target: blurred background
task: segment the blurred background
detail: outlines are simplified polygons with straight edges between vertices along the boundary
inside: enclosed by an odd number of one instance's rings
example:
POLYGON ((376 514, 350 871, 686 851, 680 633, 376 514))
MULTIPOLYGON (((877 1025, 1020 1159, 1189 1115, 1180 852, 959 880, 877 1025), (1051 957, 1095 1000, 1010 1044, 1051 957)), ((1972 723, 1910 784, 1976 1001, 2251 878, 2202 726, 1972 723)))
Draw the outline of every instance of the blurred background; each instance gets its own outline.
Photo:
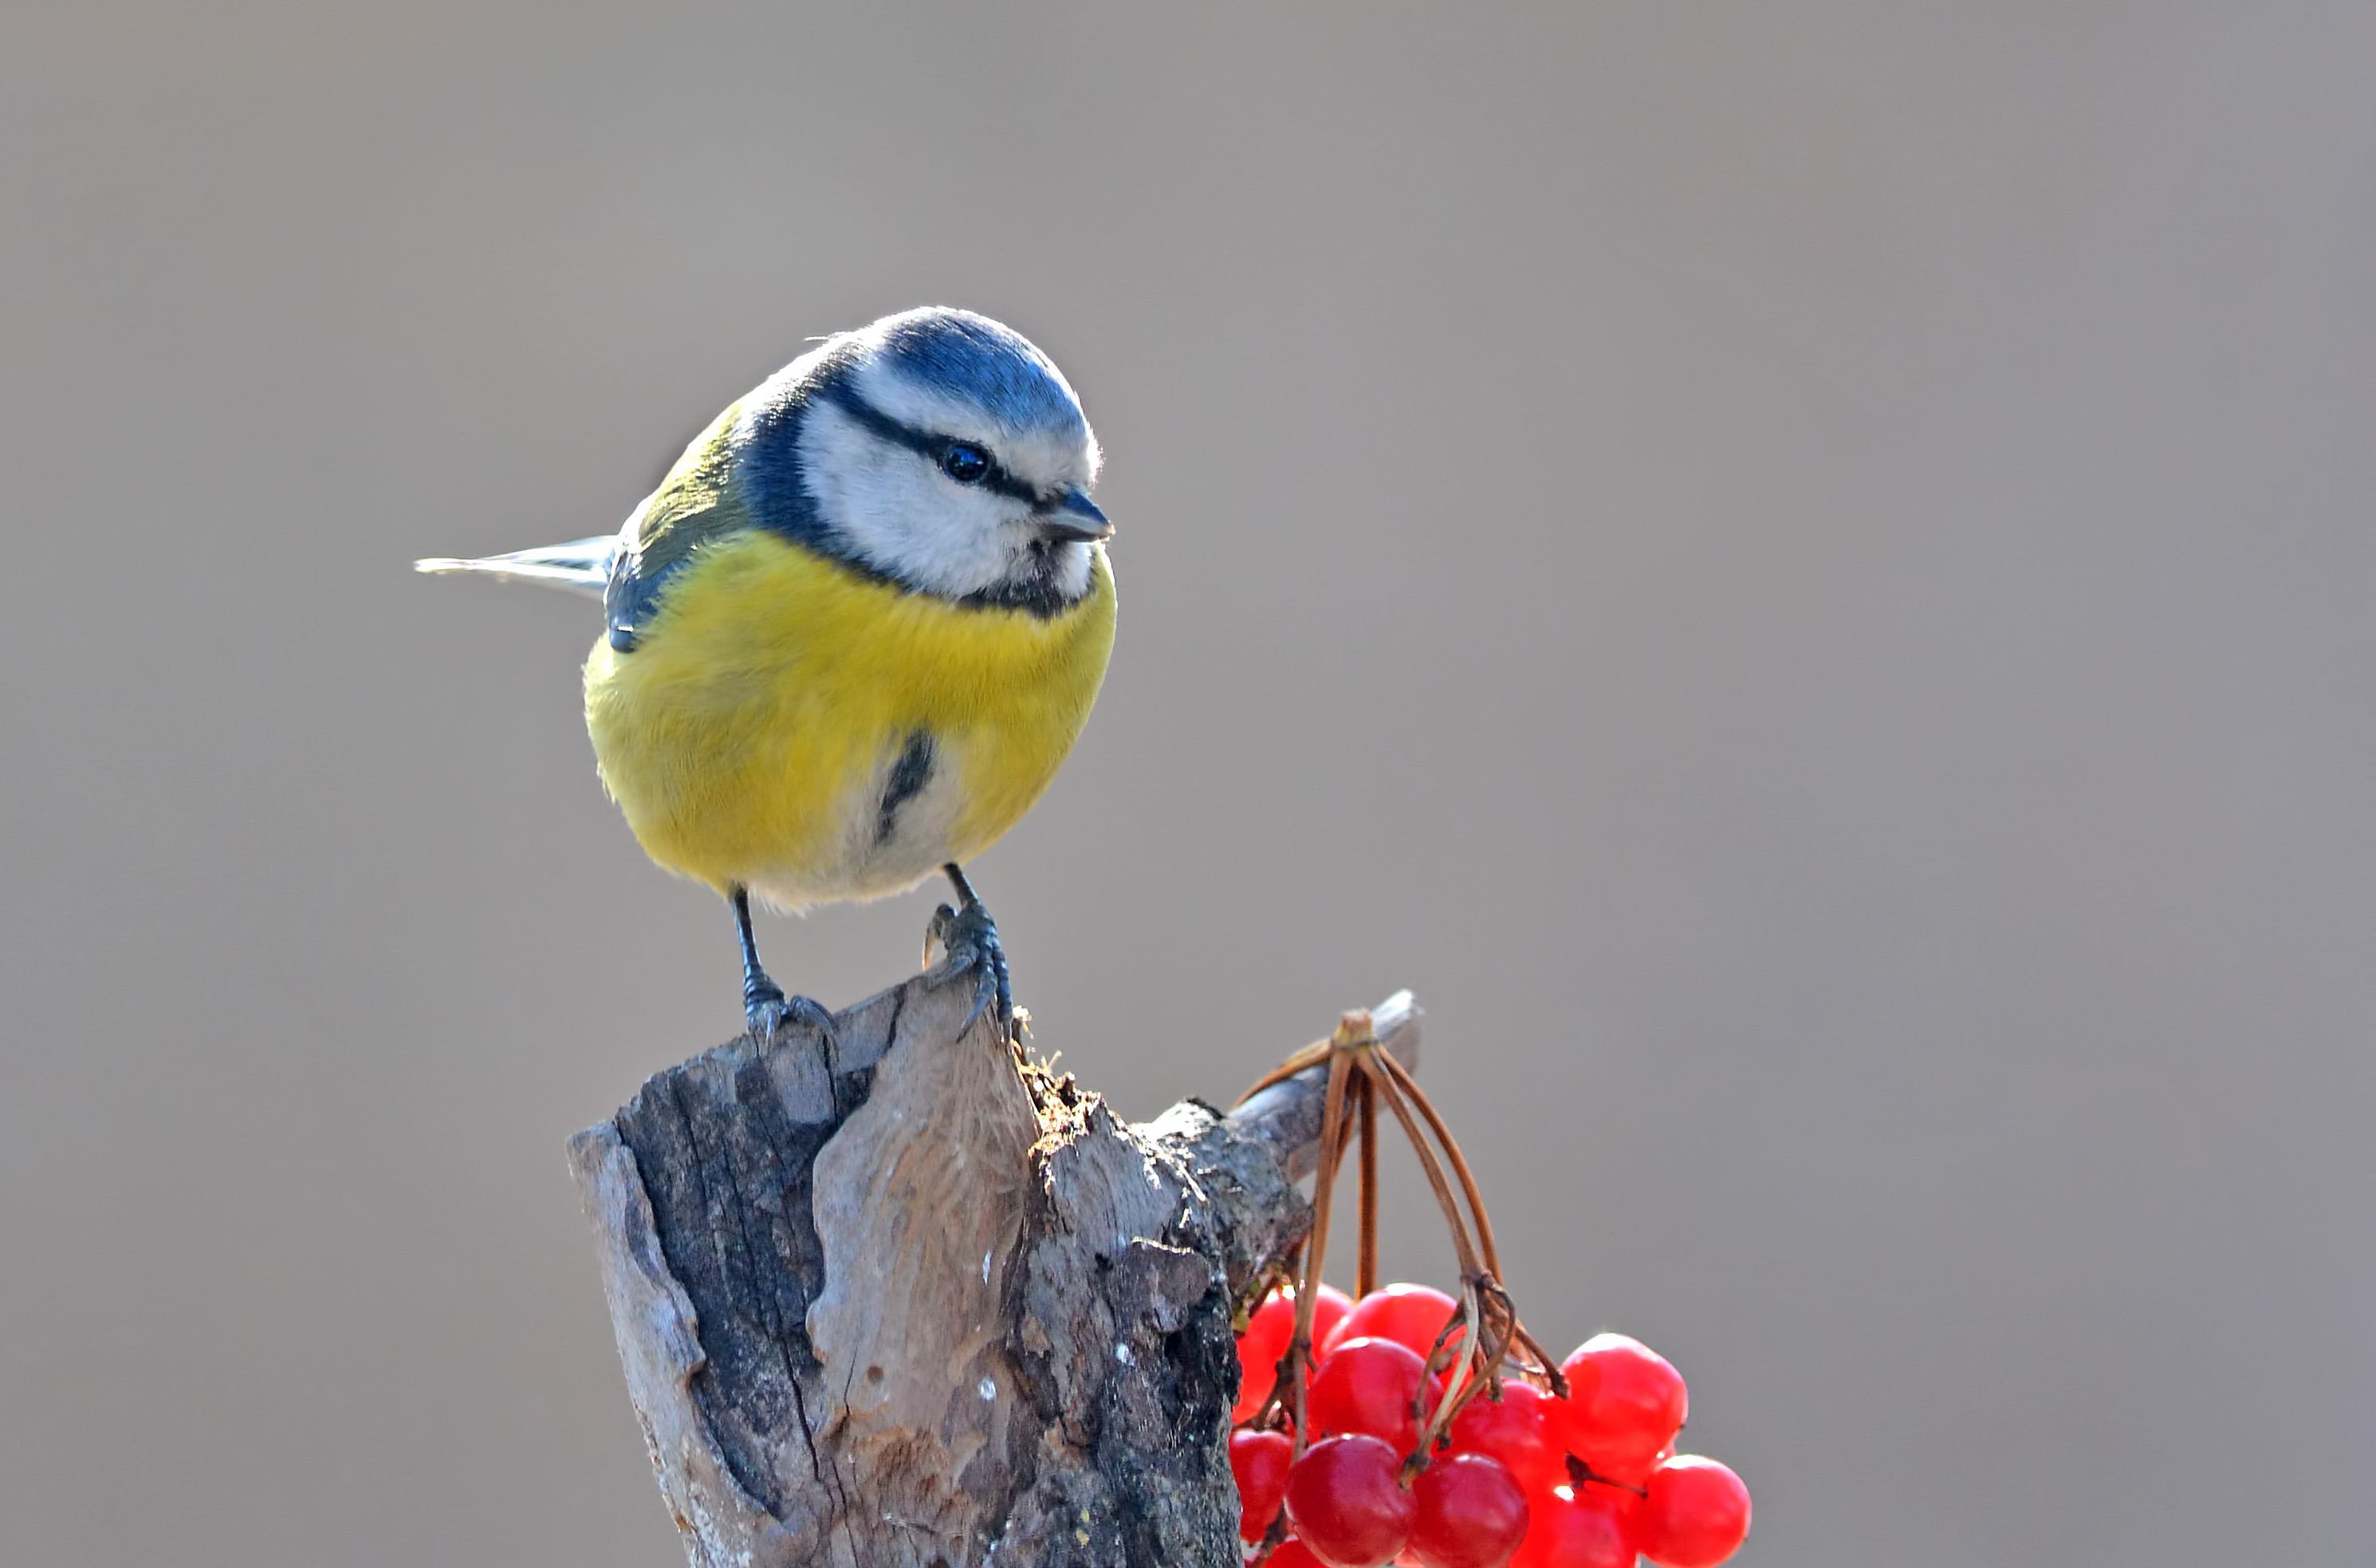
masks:
MULTIPOLYGON (((649 1568, 680 1561, 622 1386, 563 1140, 740 1022, 731 926, 710 893, 649 869, 596 786, 576 704, 595 611, 567 597, 411 576, 414 555, 489 552, 611 529, 713 411, 824 333, 928 300, 993 313, 1057 357, 1104 438, 1124 616, 1103 705, 1051 796, 979 867, 1045 1048, 1135 1116, 1192 1093, 1222 1099, 1348 1007, 1410 984, 1431 1013, 1424 1075, 1477 1158, 1528 1317, 1560 1348, 1614 1325, 1665 1349, 1693 1382, 1693 1446, 1729 1458, 1756 1489, 1752 1568, 2376 1561, 2375 831, 2376 546, 2376 12, 2362 5, 1590 4, 1466 13, 1392 6, 819 7, 55 3, 0 23, 0 469, 7 493, 0 671, 0 1560, 208 1565, 505 1563, 649 1568)), ((838 1005, 909 973, 933 894, 764 926, 776 972, 838 1005)), ((1449 1279, 1432 1208, 1405 1175, 1389 1275, 1449 1279)))

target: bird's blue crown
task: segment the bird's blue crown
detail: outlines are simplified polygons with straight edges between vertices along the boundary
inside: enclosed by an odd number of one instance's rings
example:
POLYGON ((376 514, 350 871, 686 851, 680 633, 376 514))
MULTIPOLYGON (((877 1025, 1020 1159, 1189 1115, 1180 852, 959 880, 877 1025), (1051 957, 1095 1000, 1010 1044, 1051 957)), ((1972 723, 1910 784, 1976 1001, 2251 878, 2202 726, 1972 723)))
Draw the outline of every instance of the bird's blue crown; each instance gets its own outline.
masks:
POLYGON ((1084 429, 1086 422, 1075 395, 1050 358, 1021 335, 990 318, 947 307, 925 307, 884 319, 860 337, 879 335, 881 360, 886 369, 911 382, 972 403, 1013 430, 1070 432, 1084 429))

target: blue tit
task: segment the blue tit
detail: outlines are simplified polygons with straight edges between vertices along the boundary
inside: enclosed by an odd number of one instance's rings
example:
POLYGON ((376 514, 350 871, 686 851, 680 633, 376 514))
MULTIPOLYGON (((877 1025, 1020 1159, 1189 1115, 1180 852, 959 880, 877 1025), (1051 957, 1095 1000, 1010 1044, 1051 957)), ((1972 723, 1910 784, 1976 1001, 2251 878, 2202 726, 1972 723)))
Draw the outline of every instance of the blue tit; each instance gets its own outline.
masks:
POLYGON ((752 929, 752 897, 790 910, 907 891, 939 871, 955 885, 962 937, 982 959, 983 1000, 1012 1028, 1012 991, 994 927, 960 866, 1009 831, 1047 788, 1083 729, 1101 683, 1114 638, 1117 593, 1105 545, 1113 529, 1090 495, 1102 455, 1075 392, 1051 359, 1015 330, 968 311, 925 307, 827 339, 717 415, 615 534, 475 560, 422 560, 420 571, 480 573, 583 590, 602 599, 607 624, 584 667, 585 712, 601 780, 650 859, 669 871, 708 883, 729 901, 739 927, 746 1019, 761 1039, 790 1017, 822 1025, 826 1010, 783 991, 762 968, 752 929))

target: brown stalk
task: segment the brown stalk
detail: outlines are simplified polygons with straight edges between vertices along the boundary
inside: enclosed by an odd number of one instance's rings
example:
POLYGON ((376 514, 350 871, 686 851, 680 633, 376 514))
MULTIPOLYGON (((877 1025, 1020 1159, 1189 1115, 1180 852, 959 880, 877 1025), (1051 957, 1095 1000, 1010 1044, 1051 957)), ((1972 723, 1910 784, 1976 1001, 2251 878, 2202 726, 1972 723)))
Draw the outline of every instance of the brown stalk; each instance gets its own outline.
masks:
POLYGON ((1301 1456, 1308 1443, 1306 1396, 1311 1352, 1311 1332, 1318 1298, 1317 1282, 1322 1278, 1333 1202, 1335 1178, 1343 1152, 1349 1051, 1335 1048, 1336 1039, 1344 1037, 1360 1017, 1361 1033, 1368 1034, 1367 1015, 1348 1014, 1341 1020, 1327 1054, 1328 1068, 1320 1139, 1322 1153, 1315 1178, 1313 1227, 1307 1242, 1298 1290, 1294 1328, 1286 1357, 1296 1456, 1301 1456))
POLYGON ((1390 1075, 1379 1081, 1387 1108, 1395 1113, 1409 1139, 1448 1221, 1463 1277, 1477 1273, 1483 1265, 1446 1173, 1397 1086, 1390 1075))
POLYGON ((1472 1211, 1488 1269, 1499 1279, 1501 1266, 1494 1235, 1479 1189, 1457 1143, 1438 1112, 1408 1072, 1389 1055, 1381 1057, 1382 1067, 1391 1081, 1417 1106, 1440 1142, 1452 1165, 1472 1211))
POLYGON ((1355 1298, 1365 1296, 1377 1289, 1378 1215, 1379 1194, 1375 1070, 1371 1064, 1380 1052, 1365 1050, 1358 1060, 1363 1069, 1356 1085, 1360 1160, 1357 1196, 1359 1206, 1359 1247, 1355 1298))

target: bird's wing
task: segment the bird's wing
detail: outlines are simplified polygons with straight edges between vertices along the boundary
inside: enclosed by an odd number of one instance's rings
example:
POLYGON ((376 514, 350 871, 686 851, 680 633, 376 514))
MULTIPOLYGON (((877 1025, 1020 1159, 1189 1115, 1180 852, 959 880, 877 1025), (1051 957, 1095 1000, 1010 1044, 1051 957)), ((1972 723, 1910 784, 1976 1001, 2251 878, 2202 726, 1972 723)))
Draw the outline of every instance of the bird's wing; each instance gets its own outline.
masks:
POLYGON ((603 599, 612 576, 612 558, 620 540, 615 533, 476 559, 433 558, 415 561, 416 570, 425 573, 483 573, 507 580, 521 580, 573 590, 603 599))
POLYGON ((612 646, 622 653, 634 648, 638 631, 654 612, 663 584, 703 544, 743 530, 752 525, 749 511, 731 481, 735 429, 741 404, 731 404, 687 447, 650 496, 628 517, 618 537, 616 555, 608 578, 605 600, 612 646))

